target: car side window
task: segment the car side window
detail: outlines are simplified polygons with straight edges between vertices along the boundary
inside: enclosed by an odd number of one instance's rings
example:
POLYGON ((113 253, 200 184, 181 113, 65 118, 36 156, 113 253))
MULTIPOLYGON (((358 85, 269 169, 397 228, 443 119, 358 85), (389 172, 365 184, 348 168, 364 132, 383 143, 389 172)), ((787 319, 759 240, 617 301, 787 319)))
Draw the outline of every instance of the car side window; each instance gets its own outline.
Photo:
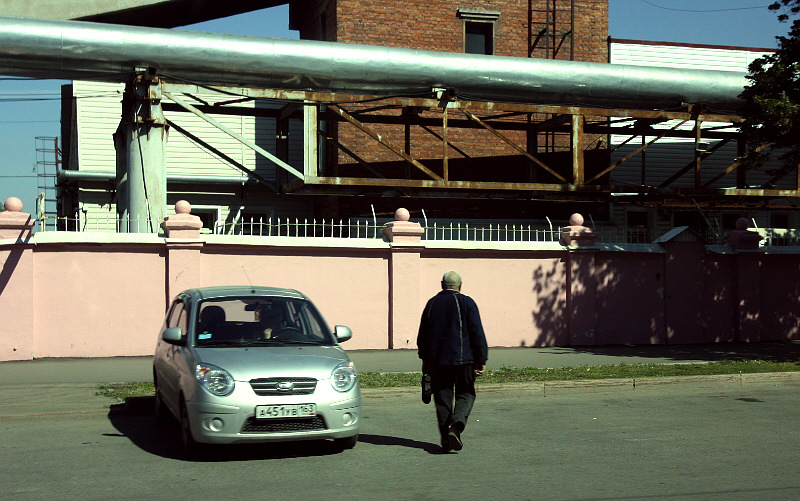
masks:
POLYGON ((322 326, 319 319, 309 307, 309 305, 304 303, 293 304, 294 316, 300 320, 305 327, 305 331, 307 336, 317 341, 328 341, 329 337, 322 326))
POLYGON ((185 335, 187 331, 186 310, 184 302, 181 300, 176 300, 173 304, 167 318, 166 326, 167 328, 176 327, 181 327, 185 335))

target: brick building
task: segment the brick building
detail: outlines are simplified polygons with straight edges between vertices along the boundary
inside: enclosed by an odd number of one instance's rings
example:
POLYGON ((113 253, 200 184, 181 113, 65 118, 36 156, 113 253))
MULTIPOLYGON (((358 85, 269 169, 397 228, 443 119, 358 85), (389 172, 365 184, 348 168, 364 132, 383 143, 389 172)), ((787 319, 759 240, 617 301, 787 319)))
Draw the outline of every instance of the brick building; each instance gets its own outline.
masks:
MULTIPOLYGON (((290 28, 299 30, 300 38, 345 43, 388 46, 449 52, 600 62, 608 63, 608 0, 514 0, 455 2, 448 0, 383 0, 367 3, 354 0, 308 0, 290 3, 290 28)), ((457 115, 450 119, 447 135, 450 179, 469 181, 512 182, 552 182, 556 179, 538 170, 508 142, 498 140, 492 132, 457 115)), ((370 124, 376 133, 441 175, 443 170, 443 127, 434 125, 397 124, 410 116, 433 123, 443 123, 443 109, 398 107, 375 110, 369 104, 347 103, 348 112, 395 118, 395 124, 370 124)), ((358 177, 366 165, 371 165, 389 178, 412 178, 422 175, 389 149, 365 136, 363 131, 346 122, 338 121, 329 125, 327 176, 358 177)), ((557 170, 569 170, 569 134, 533 130, 532 124, 547 120, 548 116, 521 113, 494 120, 505 125, 504 135, 513 143, 557 166, 557 170)), ((328 199, 324 209, 318 205, 318 211, 349 216, 357 209, 338 209, 349 201, 328 199)), ((527 209, 507 207, 500 211, 522 216, 527 209)), ((587 146, 597 141, 597 137, 586 137, 587 146)), ((429 208, 436 204, 427 199, 423 204, 429 208)), ((479 96, 458 96, 479 100, 479 96)), ((446 205, 459 204, 451 199, 446 205)))

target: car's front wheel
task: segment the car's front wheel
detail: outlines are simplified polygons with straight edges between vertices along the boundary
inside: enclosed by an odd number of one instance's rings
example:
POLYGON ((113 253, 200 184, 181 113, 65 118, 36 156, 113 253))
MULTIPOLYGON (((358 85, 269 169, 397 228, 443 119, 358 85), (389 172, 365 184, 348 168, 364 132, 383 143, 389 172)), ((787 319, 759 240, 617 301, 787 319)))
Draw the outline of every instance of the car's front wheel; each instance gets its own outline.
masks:
POLYGON ((186 404, 182 399, 181 401, 179 426, 180 424, 180 432, 181 444, 184 455, 191 457, 195 456, 199 451, 199 444, 194 439, 191 429, 191 425, 186 404))
POLYGON ((170 412, 166 406, 157 381, 154 377, 155 395, 154 408, 156 420, 161 423, 164 423, 168 421, 170 412))

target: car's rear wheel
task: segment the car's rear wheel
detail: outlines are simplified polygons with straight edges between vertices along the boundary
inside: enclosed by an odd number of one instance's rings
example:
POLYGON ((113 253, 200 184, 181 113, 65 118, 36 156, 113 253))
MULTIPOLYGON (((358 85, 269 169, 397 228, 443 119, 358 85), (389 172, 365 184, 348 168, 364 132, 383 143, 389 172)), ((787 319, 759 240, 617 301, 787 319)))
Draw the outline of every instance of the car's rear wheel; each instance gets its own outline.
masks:
POLYGON ((358 441, 358 434, 349 437, 334 439, 334 443, 336 447, 342 450, 348 450, 354 448, 358 441))

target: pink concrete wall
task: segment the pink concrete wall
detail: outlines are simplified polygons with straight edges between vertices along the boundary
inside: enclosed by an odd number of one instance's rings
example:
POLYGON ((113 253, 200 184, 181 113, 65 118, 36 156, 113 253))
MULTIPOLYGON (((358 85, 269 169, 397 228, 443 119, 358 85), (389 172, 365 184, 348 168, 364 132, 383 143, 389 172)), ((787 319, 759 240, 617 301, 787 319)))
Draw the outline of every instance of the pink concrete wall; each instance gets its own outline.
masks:
POLYGON ((151 355, 170 298, 185 288, 210 285, 255 284, 294 288, 306 293, 316 303, 329 323, 351 326, 354 335, 347 349, 416 349, 417 326, 424 303, 439 291, 442 273, 453 268, 463 276, 463 291, 477 301, 490 346, 556 346, 610 344, 697 343, 800 338, 800 249, 784 248, 781 252, 739 251, 695 243, 669 243, 649 246, 646 252, 631 250, 610 251, 597 245, 549 244, 422 242, 410 221, 387 228, 387 240, 200 237, 198 225, 192 231, 188 209, 168 229, 168 238, 151 235, 109 235, 51 232, 28 235, 5 224, 25 218, 0 212, 0 217, 0 298, 0 361, 48 357, 95 357, 151 355), (171 229, 179 227, 181 238, 169 237, 171 229))
POLYGON ((759 290, 761 299, 759 317, 763 325, 762 340, 772 340, 795 339, 800 338, 800 309, 796 306, 800 296, 800 264, 796 256, 776 255, 767 260, 762 260, 760 268, 759 290))
MULTIPOLYGON (((565 304, 565 265, 561 262, 563 254, 545 251, 498 251, 451 249, 427 251, 422 255, 421 286, 420 294, 423 299, 415 321, 418 326, 419 316, 426 301, 441 290, 440 281, 445 271, 456 270, 461 274, 463 281, 462 292, 472 297, 478 305, 488 342, 492 346, 506 346, 511 347, 556 345, 566 340, 563 332, 565 304)), ((416 330, 408 345, 415 348, 416 330)))
POLYGON ((291 247, 212 246, 197 253, 196 266, 202 270, 202 280, 194 285, 243 285, 254 284, 295 289, 300 290, 312 300, 330 325, 346 325, 354 331, 353 339, 346 345, 351 349, 386 349, 388 335, 387 322, 389 317, 388 292, 388 257, 385 250, 291 247))
POLYGON ((666 333, 664 321, 664 255, 641 253, 633 260, 628 253, 612 252, 598 256, 595 271, 598 283, 596 300, 598 317, 593 338, 585 340, 586 344, 663 344, 666 340, 666 333))
POLYGON ((163 320, 166 301, 164 282, 164 259, 159 254, 162 249, 148 245, 124 246, 109 245, 88 247, 83 244, 44 245, 33 252, 34 266, 31 282, 33 286, 33 357, 106 357, 124 355, 152 355, 157 333, 163 320))
POLYGON ((33 273, 33 254, 30 247, 24 244, 8 246, 0 246, 0 360, 22 360, 31 359, 35 353, 34 344, 34 291, 32 286, 34 282, 33 273))

